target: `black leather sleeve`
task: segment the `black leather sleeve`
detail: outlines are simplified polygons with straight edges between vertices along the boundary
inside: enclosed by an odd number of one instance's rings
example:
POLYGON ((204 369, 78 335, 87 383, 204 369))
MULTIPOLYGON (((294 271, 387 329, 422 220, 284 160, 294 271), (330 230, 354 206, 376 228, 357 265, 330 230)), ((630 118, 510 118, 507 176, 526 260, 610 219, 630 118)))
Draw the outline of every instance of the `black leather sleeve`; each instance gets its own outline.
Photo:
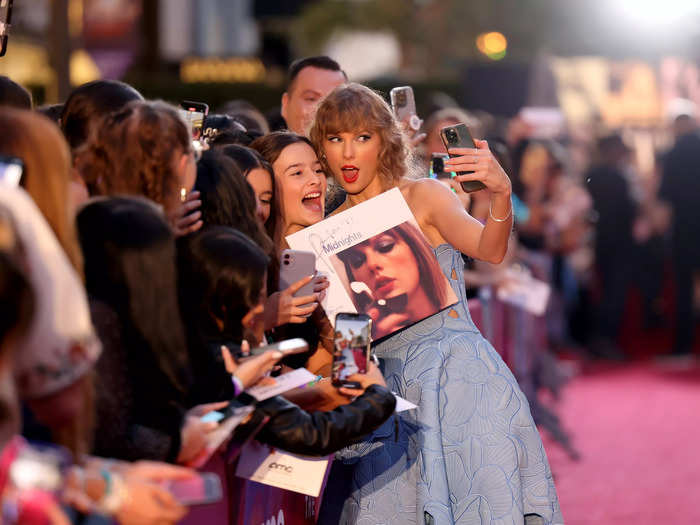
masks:
POLYGON ((396 404, 395 396, 384 386, 372 385, 366 389, 364 394, 360 396, 351 403, 337 408, 331 411, 321 411, 310 413, 280 396, 273 397, 257 404, 257 409, 265 412, 270 418, 266 426, 257 434, 256 439, 261 442, 292 453, 314 456, 325 456, 352 444, 377 428, 393 414, 396 404))

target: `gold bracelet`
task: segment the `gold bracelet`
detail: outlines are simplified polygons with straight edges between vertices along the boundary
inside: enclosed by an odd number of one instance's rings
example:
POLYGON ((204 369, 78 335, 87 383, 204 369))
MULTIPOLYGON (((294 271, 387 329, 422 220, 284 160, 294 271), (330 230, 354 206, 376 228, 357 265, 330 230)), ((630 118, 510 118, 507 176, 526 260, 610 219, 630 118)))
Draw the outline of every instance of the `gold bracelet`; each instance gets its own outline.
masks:
POLYGON ((509 211, 506 217, 502 219, 499 219, 494 216, 492 212, 492 206, 493 202, 491 200, 489 208, 489 217, 494 221, 500 223, 506 222, 507 221, 511 218, 513 209, 512 202, 512 200, 509 209, 509 211))

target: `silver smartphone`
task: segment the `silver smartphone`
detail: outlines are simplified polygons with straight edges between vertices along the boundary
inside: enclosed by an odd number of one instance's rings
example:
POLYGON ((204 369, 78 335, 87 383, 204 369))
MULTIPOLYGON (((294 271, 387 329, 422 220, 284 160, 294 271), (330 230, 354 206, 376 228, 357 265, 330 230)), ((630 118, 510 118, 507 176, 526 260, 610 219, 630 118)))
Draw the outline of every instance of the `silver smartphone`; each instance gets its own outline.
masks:
POLYGON ((406 124, 416 132, 421 126, 421 121, 417 115, 414 93, 412 87, 408 86, 401 86, 390 89, 390 101, 392 109, 397 119, 406 124))
MULTIPOLYGON (((281 254, 279 281, 279 289, 283 290, 305 277, 315 273, 316 256, 313 252, 299 250, 285 249, 281 254)), ((313 294, 315 284, 313 280, 294 293, 295 297, 307 296, 313 294)))

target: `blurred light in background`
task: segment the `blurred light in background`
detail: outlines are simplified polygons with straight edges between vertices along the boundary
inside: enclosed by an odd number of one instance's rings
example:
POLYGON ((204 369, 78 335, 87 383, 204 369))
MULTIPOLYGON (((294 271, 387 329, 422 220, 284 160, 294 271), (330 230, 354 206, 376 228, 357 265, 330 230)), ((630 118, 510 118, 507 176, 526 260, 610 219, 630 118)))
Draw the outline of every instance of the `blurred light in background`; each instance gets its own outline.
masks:
POLYGON ((507 39, 502 33, 498 32, 481 33, 477 38, 476 43, 478 50, 492 60, 501 60, 506 56, 507 46, 507 39))
POLYGON ((192 57, 184 59, 181 63, 180 72, 181 81, 185 83, 204 83, 208 82, 219 83, 260 82, 265 81, 266 71, 264 64, 257 58, 234 57, 230 58, 207 58, 192 57))
POLYGON ((610 10, 609 15, 614 16, 618 13, 626 17, 628 21, 641 25, 653 26, 656 28, 666 29, 661 25, 683 20, 690 16, 700 16, 700 2, 696 0, 607 0, 607 5, 610 10))
POLYGON ((71 84, 75 86, 96 80, 98 80, 102 78, 101 72, 90 55, 83 49, 79 49, 72 52, 71 55, 69 67, 71 84))
POLYGON ((398 72, 401 61, 401 52, 400 45, 395 35, 389 32, 345 31, 332 35, 324 50, 324 54, 330 56, 343 66, 350 79, 360 82, 391 74, 398 72))

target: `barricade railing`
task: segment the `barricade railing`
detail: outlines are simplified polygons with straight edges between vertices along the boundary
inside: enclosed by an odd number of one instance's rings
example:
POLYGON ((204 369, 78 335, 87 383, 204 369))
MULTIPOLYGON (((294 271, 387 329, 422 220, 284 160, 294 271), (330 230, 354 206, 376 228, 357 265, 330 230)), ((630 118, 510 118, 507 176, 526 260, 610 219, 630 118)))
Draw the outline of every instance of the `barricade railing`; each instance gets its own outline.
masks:
MULTIPOLYGON (((206 524, 211 525, 312 525, 316 523, 322 495, 317 498, 235 477, 236 463, 228 464, 223 454, 217 454, 200 470, 216 473, 221 477, 225 498, 216 504, 193 507, 182 523, 186 525, 206 524)), ((470 313, 476 325, 510 367, 527 396, 534 394, 533 367, 537 353, 546 349, 546 329, 543 318, 539 318, 499 300, 487 289, 483 289, 480 298, 468 300, 470 313)))

